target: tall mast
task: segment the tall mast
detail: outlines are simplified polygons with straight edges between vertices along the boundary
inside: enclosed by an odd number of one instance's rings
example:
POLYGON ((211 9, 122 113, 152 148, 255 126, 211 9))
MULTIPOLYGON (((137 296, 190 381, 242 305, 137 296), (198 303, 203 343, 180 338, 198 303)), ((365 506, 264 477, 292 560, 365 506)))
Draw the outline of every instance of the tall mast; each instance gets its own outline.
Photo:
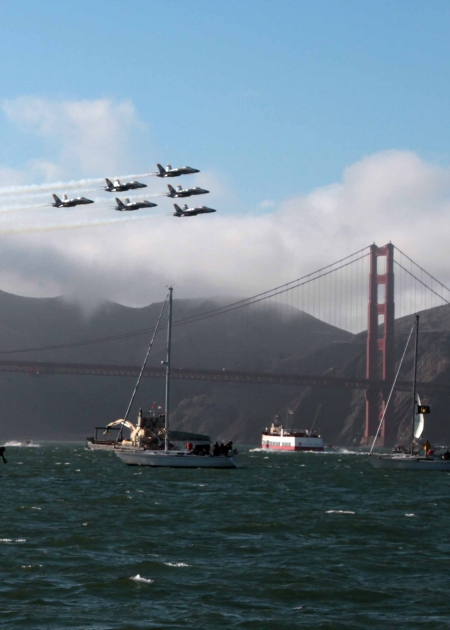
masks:
POLYGON ((413 454, 414 428, 415 424, 416 406, 417 394, 416 390, 417 372, 418 347, 419 327, 419 316, 417 313, 416 317, 416 326, 415 345, 414 364, 413 387, 412 415, 412 427, 411 450, 411 454, 413 454))
POLYGON ((169 287, 169 302, 168 321, 167 344, 166 367, 165 401, 165 451, 169 451, 169 406, 170 384, 170 372, 171 350, 171 340, 172 318, 172 297, 173 287, 169 287))

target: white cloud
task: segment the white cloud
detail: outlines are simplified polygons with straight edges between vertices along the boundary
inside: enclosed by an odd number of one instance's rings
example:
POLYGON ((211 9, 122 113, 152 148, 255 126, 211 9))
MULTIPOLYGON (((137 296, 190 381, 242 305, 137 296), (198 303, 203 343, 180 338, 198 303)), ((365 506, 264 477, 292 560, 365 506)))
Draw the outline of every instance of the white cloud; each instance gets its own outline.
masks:
POLYGON ((345 170, 342 183, 312 191, 309 195, 286 200, 275 211, 242 215, 208 215, 186 220, 160 215, 149 222, 124 224, 68 233, 21 237, 31 261, 44 248, 48 255, 43 266, 36 262, 31 266, 31 276, 47 277, 59 292, 82 291, 86 285, 103 296, 131 304, 144 304, 159 298, 167 282, 173 282, 183 295, 250 294, 290 280, 376 241, 379 245, 391 240, 444 280, 450 282, 447 264, 448 235, 450 231, 450 170, 427 164, 410 152, 393 151, 368 157, 345 170), (48 257, 59 262, 48 267, 48 257))
POLYGON ((25 174, 18 170, 8 167, 4 166, 0 166, 0 187, 7 186, 17 186, 25 183, 26 178, 25 174))
POLYGON ((64 171, 72 176, 92 175, 109 173, 114 176, 119 167, 125 167, 127 163, 126 156, 130 153, 128 144, 132 130, 143 127, 130 100, 118 101, 110 99, 84 100, 54 100, 31 96, 22 96, 15 99, 2 101, 2 108, 8 119, 25 132, 37 134, 52 145, 59 154, 54 164, 47 162, 46 176, 55 177, 53 171, 64 171))
POLYGON ((273 208, 277 205, 276 204, 273 200, 264 200, 259 203, 259 207, 264 210, 273 208))

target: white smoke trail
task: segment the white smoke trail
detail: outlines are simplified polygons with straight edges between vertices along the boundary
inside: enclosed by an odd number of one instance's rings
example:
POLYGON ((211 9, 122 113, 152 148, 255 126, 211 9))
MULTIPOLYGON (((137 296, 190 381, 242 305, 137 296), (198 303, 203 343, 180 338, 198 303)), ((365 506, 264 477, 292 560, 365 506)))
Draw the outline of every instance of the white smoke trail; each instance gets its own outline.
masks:
POLYGON ((64 224, 51 224, 39 226, 25 226, 21 228, 2 228, 0 223, 0 235, 11 235, 32 234, 41 232, 45 232, 65 230, 71 230, 105 226, 121 223, 142 221, 150 218, 154 218, 159 215, 147 215, 149 216, 129 217, 123 217, 112 219, 93 221, 82 221, 64 224))
POLYGON ((118 177, 115 179, 123 179, 144 178, 158 175, 158 172, 149 172, 151 173, 137 174, 127 175, 118 177))
POLYGON ((33 204, 31 205, 19 205, 3 207, 0 206, 0 214, 6 214, 4 213, 14 212, 34 210, 38 208, 42 208, 49 204, 33 204))
MULTIPOLYGON (((84 187, 90 187, 94 185, 104 183, 105 179, 103 178, 94 178, 90 179, 84 179, 66 182, 58 182, 42 184, 37 184, 17 186, 12 186, 0 188, 0 196, 9 195, 19 195, 30 193, 35 193, 48 191, 52 192, 56 189, 63 189, 65 190, 76 189, 84 187)), ((110 178, 111 180, 118 179, 125 179, 142 178, 156 175, 155 171, 150 173, 125 175, 110 178)))
MULTIPOLYGON (((0 214, 12 212, 27 211, 35 210, 40 208, 53 207, 53 203, 40 204, 36 204, 20 205, 12 205, 4 206, 0 205, 0 214)), ((93 200, 96 205, 96 210, 100 205, 100 209, 104 209, 109 201, 114 201, 107 198, 97 198, 93 200)), ((84 203, 77 206, 73 206, 66 208, 63 207, 59 208, 54 207, 54 209, 62 211, 75 210, 80 210, 87 207, 84 203)), ((112 208, 113 206, 109 206, 112 208)))
MULTIPOLYGON (((41 190, 43 191, 28 193, 25 192, 20 194, 22 199, 32 199, 36 198, 38 199, 44 196, 48 197, 49 191, 45 190, 41 190)), ((15 199, 19 193, 12 193, 3 195, 1 191, 4 189, 0 189, 0 204, 6 204, 10 203, 10 198, 15 199)), ((87 193, 102 190, 102 189, 98 187, 84 187, 82 186, 76 190, 79 192, 87 193)), ((59 193, 56 190, 56 194, 65 194, 63 193, 59 193)))
MULTIPOLYGON (((107 208, 111 209, 116 207, 115 196, 108 197, 94 198, 95 208, 90 206, 92 204, 82 204, 75 206, 57 208, 53 206, 53 203, 41 204, 13 205, 0 205, 0 214, 3 214, 11 212, 30 211, 47 207, 53 207, 57 210, 63 211, 80 210, 89 208, 91 210, 99 209, 103 210, 107 208)), ((148 197, 154 197, 158 195, 147 195, 144 194, 140 195, 135 195, 130 199, 133 201, 137 201, 144 200, 148 197)), ((123 202, 125 197, 122 193, 120 197, 123 202)))
POLYGON ((100 184, 103 180, 99 178, 94 179, 84 179, 76 181, 62 182, 58 182, 46 184, 35 184, 31 185, 15 186, 0 188, 0 196, 9 195, 16 195, 29 193, 46 192, 52 192, 58 189, 62 189, 66 190, 78 188, 85 186, 92 186, 95 184, 100 184))

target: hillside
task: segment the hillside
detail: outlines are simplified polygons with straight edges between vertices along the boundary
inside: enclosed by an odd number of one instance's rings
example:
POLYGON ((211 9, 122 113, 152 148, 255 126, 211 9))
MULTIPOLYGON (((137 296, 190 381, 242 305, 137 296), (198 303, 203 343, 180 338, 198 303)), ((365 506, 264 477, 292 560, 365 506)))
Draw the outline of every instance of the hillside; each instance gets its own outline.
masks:
MULTIPOLYGON (((297 368, 283 365, 289 358, 306 356, 334 343, 344 343, 352 336, 291 307, 255 306, 186 325, 178 325, 178 320, 205 313, 233 300, 174 300, 173 366, 266 371, 297 368)), ((0 355, 6 359, 104 363, 141 364, 162 304, 153 304, 144 308, 128 308, 108 301, 89 314, 64 298, 34 299, 0 293, 0 351, 43 347, 95 339, 143 330, 144 334, 123 339, 76 347, 0 355)), ((37 439, 82 439, 93 432, 94 426, 100 426, 123 415, 134 385, 133 379, 105 377, 23 376, 3 373, 0 377, 0 411, 2 439, 18 438, 24 435, 37 439)), ((258 441, 260 427, 270 421, 277 409, 298 393, 298 388, 252 385, 199 383, 190 381, 173 381, 173 425, 208 432, 218 437, 254 443, 258 441)), ((146 408, 154 401, 163 401, 163 381, 146 379, 143 383, 132 416, 140 406, 146 408)), ((149 361, 149 365, 159 365, 165 354, 165 330, 157 336, 149 361)))
MULTIPOLYGON (((174 300, 173 367, 227 369, 365 377, 365 333, 354 336, 288 306, 259 305, 184 325, 179 320, 204 314, 234 299, 174 300)), ((317 389, 269 385, 172 381, 172 419, 174 427, 204 432, 220 439, 232 439, 236 442, 254 444, 259 442, 261 429, 277 415, 284 419, 289 408, 295 412, 290 421, 299 428, 310 427, 314 419, 328 444, 359 445, 364 430, 365 410, 364 392, 340 389, 317 389)), ((41 347, 90 340, 138 331, 145 332, 123 339, 53 350, 37 350, 16 354, 1 354, 1 358, 141 365, 162 304, 158 303, 144 308, 130 308, 107 301, 88 314, 65 298, 33 299, 0 292, 0 351, 41 347)), ((135 379, 86 376, 30 376, 1 373, 0 378, 0 417, 1 439, 18 439, 26 435, 36 439, 81 439, 93 433, 94 426, 101 426, 124 415, 135 379)), ((450 383, 450 305, 422 312, 418 380, 450 383)), ((427 400, 432 407, 427 437, 433 441, 450 442, 446 396, 427 400)), ((144 379, 131 415, 155 402, 161 405, 164 398, 163 380, 144 379)), ((396 422, 399 441, 408 434, 410 406, 403 393, 396 396, 396 422)), ((396 321, 396 357, 400 359, 413 320, 412 316, 396 321)), ((159 365, 165 354, 165 329, 156 338, 149 365, 159 365)), ((411 378, 413 354, 412 345, 407 352, 402 379, 411 378)))

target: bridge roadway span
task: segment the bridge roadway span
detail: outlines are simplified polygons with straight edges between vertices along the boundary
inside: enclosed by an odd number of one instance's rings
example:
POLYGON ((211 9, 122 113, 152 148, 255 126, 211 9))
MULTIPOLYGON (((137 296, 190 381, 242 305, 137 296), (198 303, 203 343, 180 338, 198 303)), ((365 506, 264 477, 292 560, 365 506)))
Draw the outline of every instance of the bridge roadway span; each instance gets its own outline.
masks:
MULTIPOLYGON (((355 378, 332 376, 326 376, 239 371, 225 369, 219 370, 213 370, 186 368, 171 368, 171 378, 176 379, 242 383, 270 384, 300 386, 323 387, 342 387, 352 389, 383 389, 390 388, 391 384, 381 381, 371 382, 364 378, 355 378)), ((96 364, 16 361, 0 361, 0 372, 19 373, 35 376, 50 375, 81 375, 123 377, 137 377, 141 368, 137 366, 96 364)), ((450 394, 450 388, 444 384, 426 382, 417 384, 418 391, 423 395, 429 395, 435 393, 450 394)), ((147 367, 143 375, 148 378, 165 378, 165 367, 147 367)), ((399 381, 395 388, 400 391, 411 391, 412 386, 411 382, 399 381)))

